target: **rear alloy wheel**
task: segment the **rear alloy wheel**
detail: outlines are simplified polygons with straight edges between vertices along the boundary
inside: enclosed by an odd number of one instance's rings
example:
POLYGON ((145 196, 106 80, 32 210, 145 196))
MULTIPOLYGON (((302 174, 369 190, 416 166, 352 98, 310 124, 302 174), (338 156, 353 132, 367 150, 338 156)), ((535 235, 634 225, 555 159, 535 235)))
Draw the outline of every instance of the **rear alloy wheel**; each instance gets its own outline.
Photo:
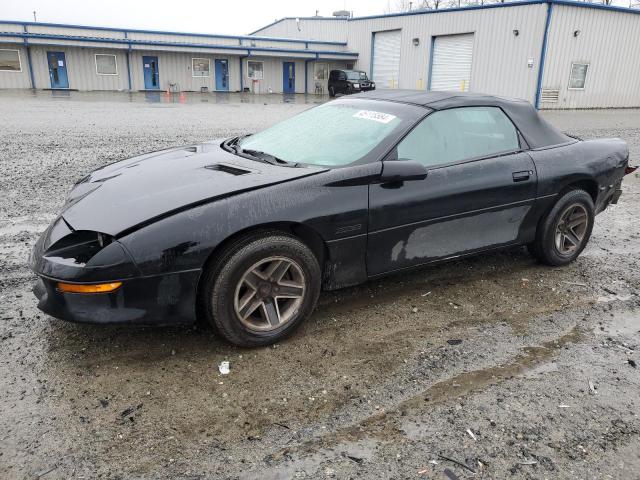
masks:
POLYGON ((201 292, 201 310, 212 325, 231 343, 245 347, 266 345, 279 341, 293 331, 314 309, 320 290, 321 271, 316 257, 306 245, 295 237, 278 232, 260 232, 241 237, 221 251, 216 260, 206 271, 201 292))
POLYGON ((584 206, 579 203, 575 203, 566 208, 562 213, 556 226, 555 239, 555 247, 557 252, 563 256, 571 256, 582 246, 589 222, 588 212, 584 206))
POLYGON ((590 237, 594 221, 594 205, 591 196, 585 191, 577 189, 566 193, 561 197, 541 223, 538 229, 535 242, 530 249, 541 261, 550 265, 557 266, 564 265, 574 261, 586 246, 590 237))

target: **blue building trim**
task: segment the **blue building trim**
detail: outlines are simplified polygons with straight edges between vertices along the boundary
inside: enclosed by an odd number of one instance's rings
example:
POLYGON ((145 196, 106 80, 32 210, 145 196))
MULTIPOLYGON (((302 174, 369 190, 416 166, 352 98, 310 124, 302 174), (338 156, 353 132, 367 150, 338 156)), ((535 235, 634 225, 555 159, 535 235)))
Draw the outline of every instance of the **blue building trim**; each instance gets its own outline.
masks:
MULTIPOLYGON (((127 72, 128 86, 128 90, 132 92, 132 85, 131 72, 130 59, 131 45, 129 45, 126 54, 127 72)), ((128 39, 128 32, 126 31, 122 33, 124 33, 124 37, 128 39)))
MULTIPOLYGON (((248 52, 253 51, 279 53, 315 54, 316 52, 331 55, 340 56, 357 57, 358 53, 339 51, 320 51, 301 49, 271 48, 265 47, 253 47, 225 45, 220 45, 189 43, 154 41, 147 41, 135 40, 127 38, 121 39, 116 39, 60 35, 24 33, 16 32, 1 32, 0 37, 10 37, 31 38, 51 40, 61 40, 100 43, 117 44, 133 46, 153 46, 172 47, 195 48, 243 51, 248 52)), ((76 45, 66 45, 73 48, 76 45)))
POLYGON ((549 2, 547 5, 547 9, 546 20, 542 43, 539 64, 537 82, 535 100, 534 104, 536 109, 540 109, 540 102, 542 87, 544 67, 546 56, 548 36, 553 9, 553 2, 549 2))
MULTIPOLYGON (((581 8, 588 8, 636 14, 640 14, 640 10, 623 7, 589 3, 572 0, 528 0, 524 1, 499 3, 494 4, 447 8, 435 10, 417 10, 409 12, 404 12, 374 15, 347 18, 333 17, 297 17, 302 20, 346 20, 348 22, 373 19, 420 15, 440 14, 463 11, 513 7, 531 5, 552 3, 558 5, 563 5, 581 8)), ((286 20, 294 20, 296 17, 284 17, 261 28, 250 34, 252 35, 263 30, 286 20)))
POLYGON ((324 20, 333 21, 340 20, 345 21, 350 19, 343 17, 283 17, 248 34, 253 37, 256 33, 282 22, 286 20, 297 20, 295 19, 304 20, 324 20))
POLYGON ((372 32, 371 37, 370 58, 370 66, 369 79, 374 80, 373 72, 374 62, 375 37, 376 32, 372 32))
POLYGON ((431 90, 432 77, 433 69, 433 65, 434 51, 436 36, 432 36, 431 39, 430 46, 429 59, 428 70, 427 87, 427 91, 431 90))
MULTIPOLYGON (((27 38, 24 38, 24 44, 27 56, 27 61, 28 65, 31 89, 35 89, 35 81, 32 62, 31 53, 28 40, 27 38)), ((23 25, 23 32, 28 33, 27 25, 23 25)))
POLYGON ((640 14, 640 10, 617 6, 590 3, 586 3, 568 0, 550 0, 545 3, 551 3, 556 5, 573 6, 571 7, 586 8, 610 11, 614 11, 623 13, 640 14))
POLYGON ((304 87, 305 85, 304 93, 307 94, 308 92, 308 64, 311 62, 317 62, 318 58, 318 56, 316 53, 316 57, 312 59, 305 59, 304 66, 305 70, 304 75, 305 73, 304 80, 304 87))
POLYGON ((244 92, 244 84, 243 65, 243 61, 250 56, 251 56, 251 52, 248 52, 248 54, 244 56, 240 56, 239 59, 239 65, 240 85, 240 92, 244 92))
POLYGON ((111 31, 121 33, 127 32, 134 33, 187 36, 209 38, 261 40, 276 42, 280 42, 299 43, 303 44, 307 42, 312 44, 333 45, 345 46, 347 42, 301 39, 296 39, 277 37, 263 37, 257 36, 209 34, 200 33, 178 32, 167 31, 149 30, 109 27, 90 26, 86 25, 66 24, 31 22, 8 20, 0 20, 0 23, 28 26, 39 26, 65 28, 71 28, 89 30, 111 31))

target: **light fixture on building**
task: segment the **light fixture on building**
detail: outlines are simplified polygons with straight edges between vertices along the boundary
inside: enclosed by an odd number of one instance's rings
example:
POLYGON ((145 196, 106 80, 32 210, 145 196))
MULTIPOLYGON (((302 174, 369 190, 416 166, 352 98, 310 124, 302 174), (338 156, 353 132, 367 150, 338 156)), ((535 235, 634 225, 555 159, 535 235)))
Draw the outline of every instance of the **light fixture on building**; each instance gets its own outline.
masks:
POLYGON ((412 42, 414 46, 419 46, 420 42, 420 39, 416 37, 412 39, 412 42))
POLYGON ((573 33, 573 36, 576 37, 578 37, 580 35, 581 31, 582 30, 577 29, 579 30, 575 30, 573 33))
POLYGON ((519 34, 520 33, 518 29, 514 29, 513 32, 514 36, 516 36, 516 38, 519 34))

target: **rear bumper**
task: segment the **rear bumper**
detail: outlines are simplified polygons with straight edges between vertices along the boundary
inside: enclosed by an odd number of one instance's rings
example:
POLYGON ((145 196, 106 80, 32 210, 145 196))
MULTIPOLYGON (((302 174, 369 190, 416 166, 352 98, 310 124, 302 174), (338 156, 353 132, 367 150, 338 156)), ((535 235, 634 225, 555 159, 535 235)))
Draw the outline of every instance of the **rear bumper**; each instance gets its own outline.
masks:
POLYGON ((44 277, 40 277, 32 290, 39 301, 38 308, 46 314, 59 319, 81 323, 104 324, 139 324, 154 325, 189 324, 195 322, 196 292, 200 270, 150 277, 125 280, 120 288, 110 293, 87 294, 75 293, 63 293, 57 290, 57 280, 44 277))

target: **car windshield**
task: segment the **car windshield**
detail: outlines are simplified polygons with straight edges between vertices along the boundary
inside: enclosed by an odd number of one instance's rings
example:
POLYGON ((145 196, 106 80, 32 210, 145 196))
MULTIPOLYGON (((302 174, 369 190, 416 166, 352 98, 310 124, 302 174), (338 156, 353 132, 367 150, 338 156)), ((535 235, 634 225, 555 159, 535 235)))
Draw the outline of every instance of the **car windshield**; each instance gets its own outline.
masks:
POLYGON ((344 166, 355 162, 366 156, 389 137, 397 134, 414 122, 416 117, 424 113, 424 109, 405 105, 401 106, 388 102, 361 100, 354 99, 333 101, 306 111, 256 134, 245 137, 238 142, 238 147, 248 152, 259 152, 293 164, 302 164, 328 166, 344 166))
POLYGON ((359 71, 347 71, 349 72, 346 72, 348 80, 367 80, 367 75, 365 72, 359 71))

